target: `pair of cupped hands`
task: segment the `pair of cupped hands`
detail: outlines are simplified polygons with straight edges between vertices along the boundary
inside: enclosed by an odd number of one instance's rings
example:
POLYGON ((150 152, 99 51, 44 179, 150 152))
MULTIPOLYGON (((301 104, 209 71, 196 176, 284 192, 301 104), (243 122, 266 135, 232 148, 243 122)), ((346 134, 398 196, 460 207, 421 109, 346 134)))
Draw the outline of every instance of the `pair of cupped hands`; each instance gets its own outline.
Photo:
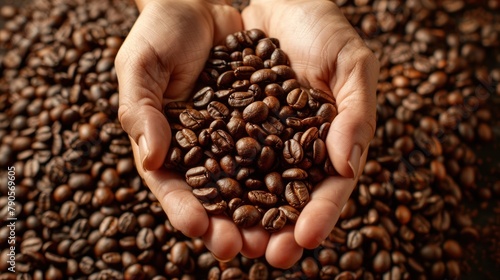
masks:
POLYGON ((218 0, 137 0, 137 5, 141 13, 117 55, 115 65, 119 83, 119 119, 124 129, 130 135, 136 166, 139 173, 161 204, 173 226, 189 237, 201 237, 207 247, 218 260, 225 261, 232 259, 239 253, 249 258, 265 257, 270 265, 280 268, 288 268, 300 259, 304 249, 316 248, 329 234, 338 220, 341 210, 354 188, 365 163, 369 143, 375 132, 376 86, 379 69, 378 61, 334 3, 327 0, 254 0, 240 13, 230 5, 230 1, 218 0), (340 175, 328 177, 314 187, 310 201, 303 209, 295 226, 288 225, 278 232, 270 234, 259 225, 251 228, 239 229, 228 216, 209 216, 199 202, 193 195, 183 176, 163 167, 163 163, 171 141, 170 126, 161 108, 169 101, 189 99, 197 79, 203 68, 213 46, 222 43, 228 34, 253 28, 262 29, 268 36, 279 39, 281 48, 285 51, 300 83, 305 87, 318 88, 333 95, 337 102, 338 114, 332 123, 326 141, 328 153, 331 161, 340 175))

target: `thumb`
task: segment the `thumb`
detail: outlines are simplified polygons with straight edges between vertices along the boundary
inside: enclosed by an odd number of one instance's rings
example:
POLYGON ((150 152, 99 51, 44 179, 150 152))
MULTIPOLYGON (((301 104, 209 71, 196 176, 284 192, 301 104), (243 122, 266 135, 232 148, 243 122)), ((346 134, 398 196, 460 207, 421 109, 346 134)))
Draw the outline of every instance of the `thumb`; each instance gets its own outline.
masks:
POLYGON ((354 52, 348 55, 349 59, 343 60, 339 57, 337 64, 337 76, 334 82, 330 86, 335 94, 338 107, 338 114, 331 124, 330 128, 326 141, 329 155, 333 165, 340 175, 347 177, 351 177, 358 178, 364 166, 360 166, 363 161, 362 157, 369 145, 374 135, 376 123, 376 88, 379 69, 379 64, 377 59, 369 49, 365 48, 357 48, 354 52))
MULTIPOLYGON (((155 106, 148 103, 148 98, 145 98, 140 101, 135 103, 131 102, 120 102, 119 113, 119 119, 124 129, 139 148, 136 157, 136 163, 142 165, 143 170, 156 170, 162 166, 169 146, 171 138, 170 127, 163 113, 155 106)), ((126 100, 133 100, 130 95, 123 94, 121 97, 126 100)))
POLYGON ((155 170, 161 167, 170 144, 171 135, 170 128, 166 118, 163 114, 163 93, 167 87, 170 75, 166 68, 161 65, 155 57, 143 52, 136 51, 137 44, 128 44, 127 39, 116 57, 115 64, 119 87, 119 102, 118 117, 123 128, 139 148, 135 159, 136 163, 142 165, 143 170, 155 170), (165 75, 162 77, 154 77, 159 75, 158 72, 165 75))

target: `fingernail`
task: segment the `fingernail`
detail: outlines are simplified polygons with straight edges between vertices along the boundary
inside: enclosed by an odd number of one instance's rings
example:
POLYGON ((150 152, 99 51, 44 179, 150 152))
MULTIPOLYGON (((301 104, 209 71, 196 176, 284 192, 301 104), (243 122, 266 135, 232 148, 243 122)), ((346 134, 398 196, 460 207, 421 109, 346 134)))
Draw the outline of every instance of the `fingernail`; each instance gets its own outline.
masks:
POLYGON ((147 169, 145 165, 146 160, 149 155, 150 151, 147 144, 146 140, 144 136, 140 136, 138 141, 139 149, 139 153, 141 160, 142 166, 144 170, 148 170, 147 169))
POLYGON ((355 180, 357 178, 358 174, 361 157, 362 152, 361 147, 359 144, 355 144, 351 151, 350 157, 348 161, 348 165, 349 165, 353 173, 353 179, 355 180))

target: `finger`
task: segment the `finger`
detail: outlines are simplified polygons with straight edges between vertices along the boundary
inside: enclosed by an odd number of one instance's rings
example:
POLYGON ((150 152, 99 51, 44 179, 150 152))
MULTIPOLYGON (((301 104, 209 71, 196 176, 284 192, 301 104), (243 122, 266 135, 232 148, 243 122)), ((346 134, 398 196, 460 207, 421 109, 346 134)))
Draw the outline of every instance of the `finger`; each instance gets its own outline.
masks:
POLYGON ((269 36, 269 31, 263 19, 267 17, 263 14, 267 11, 261 9, 258 5, 250 5, 244 9, 243 10, 241 14, 241 17, 243 21, 244 29, 248 30, 254 28, 262 30, 265 33, 269 36))
POLYGON ((144 29, 152 24, 147 16, 147 12, 143 12, 129 34, 129 35, 120 49, 115 61, 115 65, 119 84, 119 105, 118 116, 123 128, 140 148, 137 155, 140 159, 139 163, 145 170, 154 170, 159 168, 162 164, 168 149, 170 140, 170 130, 167 121, 162 112, 162 100, 169 81, 169 73, 156 55, 157 51, 153 47, 143 36, 144 29))
POLYGON ((196 198, 192 194, 191 189, 186 183, 184 179, 176 173, 170 172, 163 168, 153 171, 147 171, 137 164, 138 158, 137 154, 139 151, 137 144, 131 142, 138 172, 144 180, 161 205, 173 227, 179 230, 185 235, 191 237, 196 237, 204 235, 208 228, 209 221, 205 210, 196 198))
POLYGON ((215 23, 215 27, 214 40, 213 44, 215 45, 223 43, 227 35, 232 34, 243 29, 243 25, 242 21, 241 16, 238 10, 231 6, 226 4, 227 5, 218 6, 217 9, 212 9, 212 12, 215 23))
POLYGON ((269 242, 270 235, 260 224, 249 228, 240 229, 243 243, 241 254, 248 258, 253 259, 263 256, 265 254, 268 242, 269 242))
MULTIPOLYGON (((312 249, 317 247, 330 233, 336 224, 343 206, 347 201, 356 185, 357 181, 352 179, 338 176, 328 177, 317 185, 311 195, 311 199, 302 211, 297 221, 295 229, 295 238, 297 243, 304 248, 312 249)), ((363 166, 366 159, 367 151, 361 156, 362 160, 361 162, 363 166)))
POLYGON ((353 178, 359 175, 358 171, 360 166, 361 156, 368 147, 370 142, 374 135, 375 130, 376 112, 376 87, 379 70, 379 66, 378 61, 374 55, 369 49, 362 45, 362 41, 354 40, 353 46, 347 44, 345 48, 354 50, 338 56, 336 68, 337 68, 336 77, 331 79, 330 85, 336 98, 338 109, 338 114, 332 122, 326 141, 330 158, 336 170, 343 176, 353 178))
POLYGON ((220 216, 211 216, 208 228, 206 232, 202 237, 203 240, 208 250, 211 251, 215 258, 221 261, 227 261, 235 257, 242 249, 242 239, 239 231, 233 221, 226 217, 220 216))
POLYGON ((284 269, 290 268, 294 264, 300 259, 303 253, 303 248, 299 246, 295 240, 293 226, 285 226, 283 229, 276 233, 273 233, 270 237, 265 256, 266 256, 266 259, 271 266, 284 269))

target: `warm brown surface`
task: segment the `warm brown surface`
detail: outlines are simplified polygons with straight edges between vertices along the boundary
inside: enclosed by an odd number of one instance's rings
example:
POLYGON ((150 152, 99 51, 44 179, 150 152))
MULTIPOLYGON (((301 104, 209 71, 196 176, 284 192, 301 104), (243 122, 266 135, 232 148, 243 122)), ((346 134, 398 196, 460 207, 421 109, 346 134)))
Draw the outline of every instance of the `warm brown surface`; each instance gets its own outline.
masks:
MULTIPOLYGON (((491 111, 497 115, 494 119, 493 130, 496 136, 496 143, 485 144, 481 143, 472 143, 471 146, 475 148, 480 159, 477 166, 481 176, 478 176, 477 185, 481 187, 486 186, 491 187, 495 181, 500 180, 500 140, 500 110, 500 96, 491 89, 491 111)), ((492 244, 490 240, 482 239, 474 244, 471 253, 467 253, 466 262, 472 272, 462 279, 496 279, 496 276, 500 275, 500 264, 498 259, 496 264, 488 255, 494 254, 498 257, 500 253, 499 240, 492 244), (478 251, 475 255, 476 258, 472 258, 474 251, 478 251), (491 250, 497 250, 492 253, 491 250)), ((497 221, 493 230, 500 230, 500 221, 498 220, 499 212, 494 212, 494 207, 499 208, 498 194, 492 196, 496 199, 491 199, 489 205, 483 209, 480 205, 479 199, 471 200, 469 207, 478 213, 475 220, 478 225, 487 225, 488 219, 497 216, 497 221)), ((19 5, 29 1, 9 0, 0 0, 0 5, 10 4, 19 5)), ((490 53, 491 56, 500 55, 499 53, 490 53)), ((495 61, 495 58, 488 61, 495 61)), ((342 3, 347 1, 338 1, 342 3)), ((484 202, 480 204, 486 205, 484 202)))

